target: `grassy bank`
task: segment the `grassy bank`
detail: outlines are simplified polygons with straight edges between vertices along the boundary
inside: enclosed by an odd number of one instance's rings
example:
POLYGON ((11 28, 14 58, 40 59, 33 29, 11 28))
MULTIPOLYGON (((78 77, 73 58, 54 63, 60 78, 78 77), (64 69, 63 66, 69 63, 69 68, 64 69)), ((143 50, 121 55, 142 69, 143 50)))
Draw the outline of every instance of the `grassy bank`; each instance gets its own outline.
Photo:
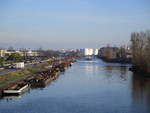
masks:
POLYGON ((22 79, 28 76, 29 75, 31 75, 36 72, 43 71, 41 70, 45 69, 46 66, 48 66, 48 64, 38 64, 38 65, 31 68, 28 68, 24 69, 11 72, 8 73, 0 76, 0 87, 4 86, 10 83, 11 82, 21 79, 22 79))

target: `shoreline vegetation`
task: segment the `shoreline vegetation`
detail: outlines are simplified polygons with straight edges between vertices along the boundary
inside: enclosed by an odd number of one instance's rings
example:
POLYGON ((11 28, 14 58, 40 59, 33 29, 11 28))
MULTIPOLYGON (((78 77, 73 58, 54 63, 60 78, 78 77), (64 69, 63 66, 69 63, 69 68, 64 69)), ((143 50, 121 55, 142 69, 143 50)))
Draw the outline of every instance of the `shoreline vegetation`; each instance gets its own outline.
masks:
POLYGON ((143 71, 137 67, 133 66, 129 68, 130 72, 131 70, 132 72, 137 74, 140 75, 147 77, 150 77, 150 73, 143 71))
POLYGON ((131 58, 110 58, 102 57, 98 57, 101 59, 106 62, 110 63, 114 63, 127 64, 131 64, 132 62, 131 63, 131 58))
POLYGON ((148 30, 149 31, 141 32, 135 32, 131 34, 131 41, 132 57, 133 55, 132 60, 132 64, 133 64, 131 68, 129 69, 133 72, 148 76, 150 77, 150 31, 148 30))
POLYGON ((114 63, 127 64, 132 64, 132 66, 128 69, 131 71, 134 73, 135 73, 139 74, 143 76, 150 77, 150 72, 147 72, 143 70, 141 70, 141 68, 134 66, 132 62, 132 59, 128 58, 129 59, 125 59, 117 58, 111 59, 103 57, 98 57, 101 59, 105 62, 110 63, 114 63))
MULTIPOLYGON (((131 49, 132 56, 131 58, 123 57, 119 57, 111 58, 109 54, 112 52, 107 50, 107 54, 104 56, 99 56, 99 58, 106 62, 111 63, 115 63, 128 64, 132 64, 132 66, 133 67, 129 68, 129 70, 135 73, 140 74, 143 76, 149 76, 150 78, 150 31, 148 30, 149 31, 141 32, 135 32, 131 34, 131 45, 130 49, 131 49)), ((109 50, 109 47, 106 47, 106 49, 108 48, 109 50)))

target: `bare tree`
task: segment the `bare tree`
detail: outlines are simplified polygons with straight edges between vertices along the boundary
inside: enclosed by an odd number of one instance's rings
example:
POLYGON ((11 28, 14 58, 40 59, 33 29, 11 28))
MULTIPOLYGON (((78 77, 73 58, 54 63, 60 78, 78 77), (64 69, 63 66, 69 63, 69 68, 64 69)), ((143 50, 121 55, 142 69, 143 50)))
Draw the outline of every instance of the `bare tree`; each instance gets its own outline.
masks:
POLYGON ((150 54, 150 31, 145 31, 147 32, 133 33, 131 35, 131 45, 133 57, 133 60, 132 61, 134 66, 142 71, 146 72, 150 72, 150 56, 149 58, 150 54))

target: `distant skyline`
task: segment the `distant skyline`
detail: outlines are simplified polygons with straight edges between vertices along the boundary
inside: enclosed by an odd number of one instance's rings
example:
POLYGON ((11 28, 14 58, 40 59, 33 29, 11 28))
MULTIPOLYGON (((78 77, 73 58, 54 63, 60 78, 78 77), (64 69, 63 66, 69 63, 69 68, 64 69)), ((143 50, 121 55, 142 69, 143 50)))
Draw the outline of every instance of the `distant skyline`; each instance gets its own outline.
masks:
POLYGON ((133 32, 137 32, 144 31, 150 29, 150 0, 0 0, 0 47, 7 47, 12 46, 16 48, 31 48, 35 49, 41 47, 45 49, 78 48, 87 48, 85 47, 94 48, 98 48, 104 46, 108 44, 114 46, 126 45, 130 43, 130 34, 133 32))

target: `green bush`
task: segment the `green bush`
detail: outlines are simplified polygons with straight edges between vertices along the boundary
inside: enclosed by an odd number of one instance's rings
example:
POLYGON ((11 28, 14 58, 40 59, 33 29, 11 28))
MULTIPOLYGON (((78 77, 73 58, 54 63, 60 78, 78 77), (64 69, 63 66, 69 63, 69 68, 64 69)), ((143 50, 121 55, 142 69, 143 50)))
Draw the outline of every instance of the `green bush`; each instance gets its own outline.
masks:
POLYGON ((14 62, 18 62, 22 61, 22 56, 18 53, 13 53, 6 59, 14 62))

